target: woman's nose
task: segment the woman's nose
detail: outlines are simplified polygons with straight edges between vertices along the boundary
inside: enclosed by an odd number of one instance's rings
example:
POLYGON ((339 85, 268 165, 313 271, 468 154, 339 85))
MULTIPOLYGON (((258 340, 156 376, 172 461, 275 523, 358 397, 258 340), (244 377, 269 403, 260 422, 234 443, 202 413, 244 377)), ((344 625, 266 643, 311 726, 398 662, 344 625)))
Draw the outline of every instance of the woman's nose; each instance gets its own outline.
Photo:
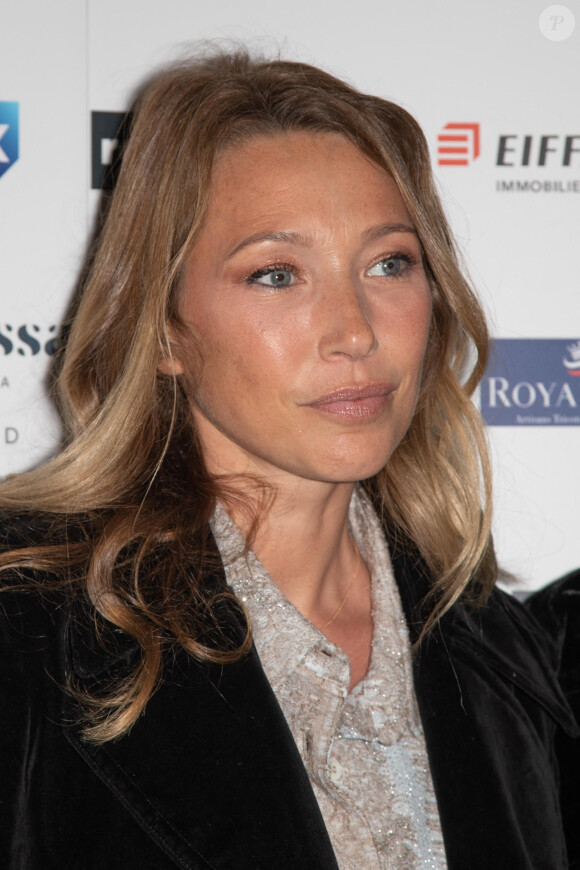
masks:
POLYGON ((361 289, 352 280, 335 285, 321 300, 321 333, 319 343, 319 352, 324 359, 342 355, 354 359, 363 359, 372 353, 378 345, 367 304, 361 289))

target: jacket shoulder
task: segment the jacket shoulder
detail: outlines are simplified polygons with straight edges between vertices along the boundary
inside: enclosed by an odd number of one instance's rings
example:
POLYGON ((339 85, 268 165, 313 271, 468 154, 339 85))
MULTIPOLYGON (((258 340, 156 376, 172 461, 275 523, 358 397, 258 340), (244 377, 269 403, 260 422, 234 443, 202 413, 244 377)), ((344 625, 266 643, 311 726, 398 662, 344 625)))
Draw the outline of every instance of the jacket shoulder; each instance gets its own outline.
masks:
MULTIPOLYGON (((559 659, 559 676, 563 690, 576 718, 580 723, 580 570, 575 570, 535 593, 526 601, 526 605, 544 627, 553 640, 559 659)), ((578 789, 580 774, 580 741, 568 735, 558 735, 556 750, 560 767, 560 791, 562 810, 568 848, 570 867, 580 868, 580 829, 577 822, 580 817, 580 793, 578 789)))
MULTIPOLYGON (((497 677, 527 697, 572 735, 579 731, 557 679, 557 650, 551 637, 532 612, 513 596, 496 586, 484 604, 474 605, 461 598, 441 617, 419 648, 417 662, 425 668, 425 662, 433 655, 443 663, 448 661, 453 669, 461 661, 466 675, 477 670, 488 683, 497 677)), ((412 642, 417 642, 433 601, 431 593, 433 580, 424 561, 412 545, 387 533, 393 566, 412 642)))
POLYGON ((510 594, 496 587, 485 604, 473 609, 467 605, 459 605, 449 621, 455 623, 451 633, 455 635, 454 640, 458 645, 468 647, 472 653, 485 660, 489 667, 536 702, 572 737, 578 734, 578 727, 558 680, 558 650, 550 634, 530 609, 510 594))
POLYGON ((48 570, 30 566, 25 551, 31 548, 61 544, 67 540, 62 530, 62 524, 49 515, 40 514, 14 513, 2 511, 0 515, 0 590, 0 613, 12 623, 23 628, 30 622, 31 629, 40 628, 40 622, 47 629, 46 617, 65 605, 67 597, 64 591, 59 591, 59 578, 48 570))
POLYGON ((578 676, 576 686, 580 689, 580 569, 576 569, 534 593, 526 601, 526 606, 554 641, 560 663, 564 671, 570 670, 578 676))
POLYGON ((13 550, 19 550, 30 547, 47 546, 62 544, 70 542, 78 543, 87 539, 90 524, 81 517, 37 512, 17 512, 0 510, 0 554, 13 550))
POLYGON ((47 673, 61 685, 66 679, 66 640, 73 625, 88 607, 80 587, 69 578, 66 571, 52 572, 42 554, 29 558, 29 548, 70 544, 79 540, 79 526, 71 527, 73 533, 68 537, 67 526, 61 518, 43 514, 20 514, 1 512, 0 518, 0 641, 1 669, 5 686, 20 680, 20 694, 34 687, 30 681, 36 679, 38 686, 44 684, 47 673))
POLYGON ((576 716, 580 721, 580 569, 576 569, 530 596, 526 602, 526 606, 550 637, 556 653, 559 676, 562 686, 576 716))

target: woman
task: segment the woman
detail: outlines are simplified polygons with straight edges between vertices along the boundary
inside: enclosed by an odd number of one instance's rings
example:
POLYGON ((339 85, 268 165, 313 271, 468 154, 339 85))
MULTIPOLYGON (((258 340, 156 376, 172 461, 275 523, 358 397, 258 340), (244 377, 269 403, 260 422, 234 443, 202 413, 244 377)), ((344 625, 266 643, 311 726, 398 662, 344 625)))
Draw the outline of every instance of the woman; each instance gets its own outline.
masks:
POLYGON ((2 642, 3 858, 7 867, 419 868, 566 867, 553 756, 554 730, 575 734, 575 723, 552 675, 551 648, 530 616, 494 588, 496 569, 490 533, 489 470, 480 420, 469 398, 486 366, 487 334, 481 310, 458 269, 450 234, 433 186, 424 136, 408 113, 305 65, 251 60, 243 53, 198 59, 156 76, 139 99, 115 192, 67 344, 58 388, 69 439, 63 452, 43 468, 5 481, 0 498, 6 511, 2 642))

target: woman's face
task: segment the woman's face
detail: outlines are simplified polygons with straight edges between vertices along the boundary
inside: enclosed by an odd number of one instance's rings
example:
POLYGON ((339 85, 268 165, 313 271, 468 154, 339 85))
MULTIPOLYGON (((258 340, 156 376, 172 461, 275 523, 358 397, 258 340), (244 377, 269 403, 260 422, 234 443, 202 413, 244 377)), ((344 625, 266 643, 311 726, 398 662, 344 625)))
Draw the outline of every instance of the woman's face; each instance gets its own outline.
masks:
MULTIPOLYGON (((186 267, 180 303, 181 314, 200 344, 204 365, 190 400, 208 465, 212 472, 255 473, 278 485, 288 476, 328 482, 350 482, 367 478, 382 468, 409 426, 416 403, 431 314, 430 292, 422 264, 420 244, 397 188, 391 177, 339 134, 298 132, 257 137, 222 154, 216 165, 206 223, 186 267)), ((176 372, 186 371, 186 357, 176 360, 176 372)))

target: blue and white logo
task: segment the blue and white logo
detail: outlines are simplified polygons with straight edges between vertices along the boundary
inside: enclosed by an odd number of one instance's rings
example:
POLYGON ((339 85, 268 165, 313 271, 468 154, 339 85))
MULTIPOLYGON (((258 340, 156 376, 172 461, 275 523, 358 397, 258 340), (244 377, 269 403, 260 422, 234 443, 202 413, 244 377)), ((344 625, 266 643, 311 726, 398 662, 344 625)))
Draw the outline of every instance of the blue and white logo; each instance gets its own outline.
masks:
POLYGON ((502 426, 552 425, 580 425, 580 339, 495 339, 490 361, 481 385, 481 410, 484 418, 489 425, 502 426))
POLYGON ((19 152, 18 120, 19 116, 19 107, 17 102, 12 102, 0 101, 0 177, 18 160, 19 152))

